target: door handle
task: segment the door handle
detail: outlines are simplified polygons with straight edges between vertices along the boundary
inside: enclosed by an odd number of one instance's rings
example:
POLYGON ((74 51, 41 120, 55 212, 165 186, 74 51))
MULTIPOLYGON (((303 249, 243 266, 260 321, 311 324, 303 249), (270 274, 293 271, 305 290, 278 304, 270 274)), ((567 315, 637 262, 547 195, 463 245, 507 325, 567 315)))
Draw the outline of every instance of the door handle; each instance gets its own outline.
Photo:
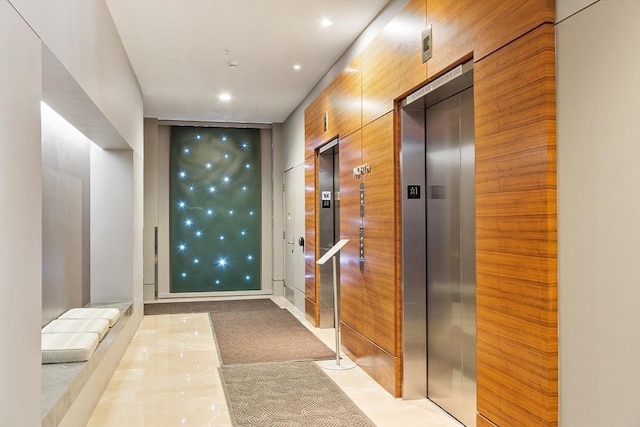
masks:
POLYGON ((290 241, 285 242, 289 245, 291 245, 291 251, 293 254, 294 248, 294 243, 293 239, 290 241))

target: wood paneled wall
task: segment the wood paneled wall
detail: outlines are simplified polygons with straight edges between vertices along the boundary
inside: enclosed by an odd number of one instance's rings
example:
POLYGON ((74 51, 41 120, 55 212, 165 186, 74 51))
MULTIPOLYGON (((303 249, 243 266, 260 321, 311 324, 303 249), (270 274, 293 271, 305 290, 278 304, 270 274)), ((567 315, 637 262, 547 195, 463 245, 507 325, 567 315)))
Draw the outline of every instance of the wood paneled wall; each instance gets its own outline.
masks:
POLYGON ((477 82, 491 82, 475 86, 476 180, 477 321, 477 343, 478 413, 500 426, 515 425, 548 426, 557 424, 557 281, 555 99, 555 69, 554 24, 547 23, 476 64, 475 71, 477 82))
POLYGON ((515 1, 493 0, 426 0, 428 22, 432 24, 433 54, 428 63, 428 75, 433 76, 441 72, 459 59, 473 52, 473 61, 478 62, 488 55, 515 40, 543 23, 553 23, 555 16, 555 0, 529 0, 515 1))
POLYGON ((359 265, 359 229, 362 225, 362 220, 360 216, 359 197, 359 185, 352 173, 352 169, 342 165, 362 165, 362 132, 359 130, 340 140, 340 215, 340 230, 341 238, 349 239, 347 245, 342 249, 340 259, 340 280, 342 285, 340 289, 341 313, 341 321, 350 325, 356 333, 363 334, 363 280, 359 265))
POLYGON ((402 375, 402 289, 400 244, 400 189, 398 157, 399 137, 396 108, 400 98, 461 62, 473 59, 475 95, 478 325, 478 425, 557 425, 557 282, 556 251, 554 9, 554 0, 524 0, 519 2, 458 0, 410 0, 405 7, 305 111, 306 159, 307 316, 318 324, 315 236, 318 196, 315 192, 316 148, 340 136, 341 236, 352 240, 343 250, 341 261, 341 305, 343 349, 394 396, 401 395, 402 375), (420 55, 420 33, 428 23, 433 25, 433 57, 423 65, 420 55), (362 224, 365 231, 365 270, 359 268, 358 233, 362 224), (359 217, 359 183, 365 183, 365 217, 359 217), (352 173, 352 167, 369 163, 372 171, 356 179, 352 173), (328 129, 323 128, 325 111, 328 116, 328 129))
POLYGON ((426 65, 422 63, 420 35, 426 24, 426 4, 424 0, 410 0, 401 13, 394 17, 390 22, 362 53, 362 125, 369 123, 394 109, 394 100, 423 82, 426 78, 426 65))

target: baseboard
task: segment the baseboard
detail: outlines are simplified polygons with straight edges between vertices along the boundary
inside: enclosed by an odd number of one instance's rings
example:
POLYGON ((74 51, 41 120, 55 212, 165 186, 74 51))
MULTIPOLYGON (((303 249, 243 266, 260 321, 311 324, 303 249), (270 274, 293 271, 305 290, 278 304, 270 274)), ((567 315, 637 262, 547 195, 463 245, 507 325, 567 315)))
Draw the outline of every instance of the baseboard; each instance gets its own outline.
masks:
POLYGON ((350 358, 386 390, 395 397, 400 397, 401 389, 401 384, 397 384, 396 369, 397 358, 391 355, 361 334, 344 323, 341 323, 341 337, 342 349, 346 355, 350 358))

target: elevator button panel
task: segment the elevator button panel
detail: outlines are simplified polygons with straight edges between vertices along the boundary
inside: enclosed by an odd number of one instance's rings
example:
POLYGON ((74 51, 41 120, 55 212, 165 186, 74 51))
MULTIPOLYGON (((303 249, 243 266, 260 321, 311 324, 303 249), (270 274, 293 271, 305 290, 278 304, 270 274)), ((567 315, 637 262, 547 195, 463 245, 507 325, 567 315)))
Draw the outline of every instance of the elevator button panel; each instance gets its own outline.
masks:
POLYGON ((360 271, 364 271, 364 227, 361 226, 359 229, 359 236, 360 252, 359 261, 360 271))
POLYGON ((360 198, 360 217, 364 217, 365 200, 364 195, 364 183, 360 183, 360 188, 359 192, 360 198))

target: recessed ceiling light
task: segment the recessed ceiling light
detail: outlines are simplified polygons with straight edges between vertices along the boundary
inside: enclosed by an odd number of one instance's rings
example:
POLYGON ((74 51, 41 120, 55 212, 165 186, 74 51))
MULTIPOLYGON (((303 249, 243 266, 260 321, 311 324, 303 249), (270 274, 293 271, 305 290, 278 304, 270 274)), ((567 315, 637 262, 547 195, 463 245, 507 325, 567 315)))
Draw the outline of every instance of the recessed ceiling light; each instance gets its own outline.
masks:
POLYGON ((326 17, 325 17, 321 19, 320 24, 322 28, 327 28, 334 24, 333 23, 331 19, 326 17))
POLYGON ((221 93, 218 98, 219 98, 220 101, 227 101, 231 100, 231 95, 228 93, 221 93))
POLYGON ((296 71, 301 69, 301 65, 299 64, 295 64, 294 66, 293 64, 293 69, 296 70, 296 71))

